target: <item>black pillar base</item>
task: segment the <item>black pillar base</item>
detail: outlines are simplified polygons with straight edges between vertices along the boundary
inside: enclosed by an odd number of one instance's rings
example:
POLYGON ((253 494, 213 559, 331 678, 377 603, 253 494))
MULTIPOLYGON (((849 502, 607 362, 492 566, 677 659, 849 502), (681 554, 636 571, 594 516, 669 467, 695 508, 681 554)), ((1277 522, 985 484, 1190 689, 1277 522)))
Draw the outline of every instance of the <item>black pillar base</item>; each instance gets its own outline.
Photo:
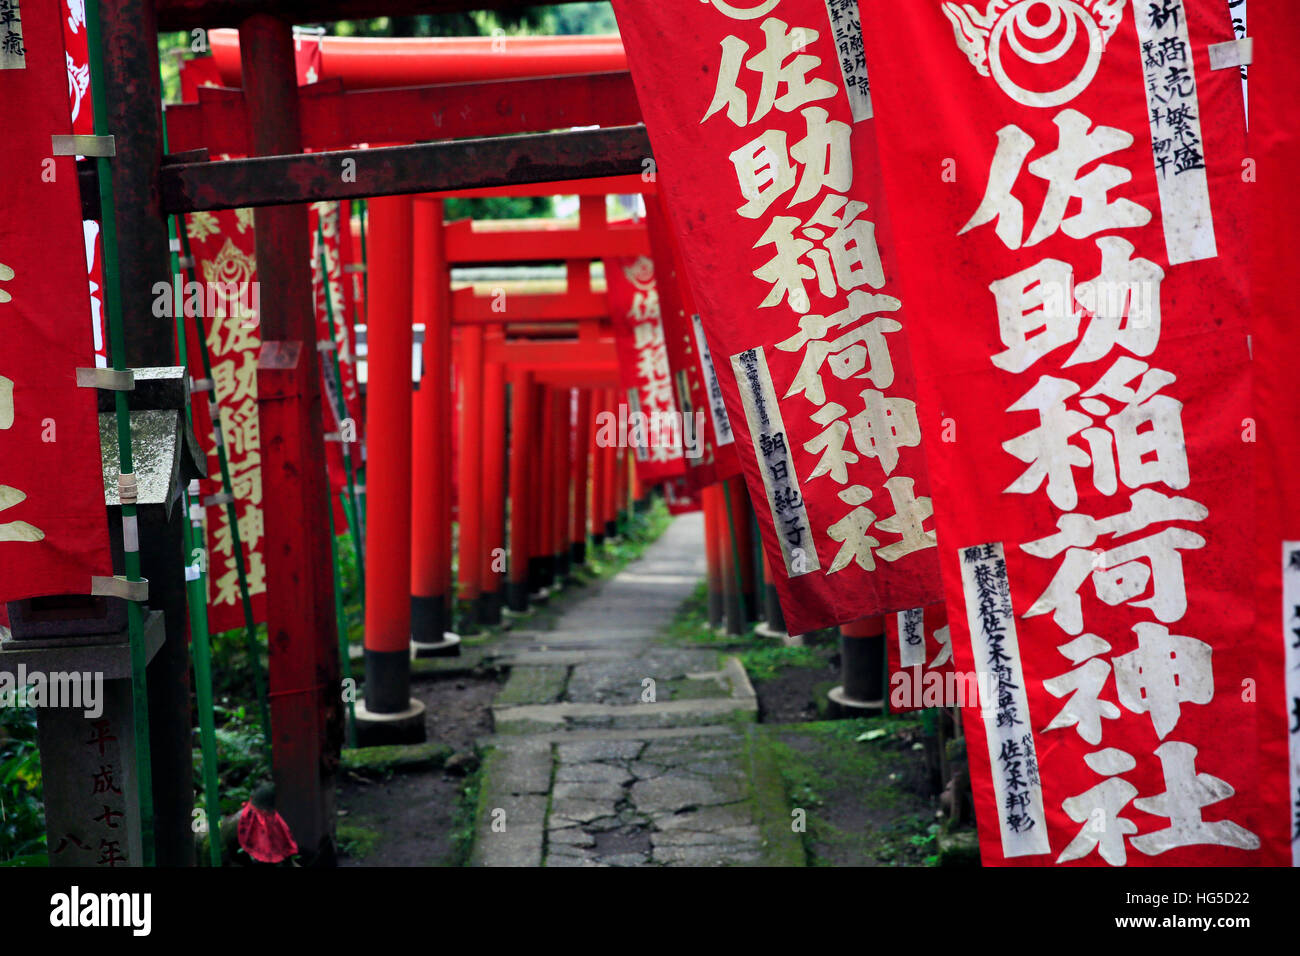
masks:
POLYGON ((553 564, 555 571, 555 580, 558 582, 563 582, 569 577, 570 571, 570 561, 568 552, 563 552, 553 557, 553 564))
POLYGON ((884 634, 870 637, 840 637, 841 657, 841 671, 845 696, 855 701, 880 701, 885 691, 884 668, 884 634))
POLYGON ((724 612, 724 597, 721 591, 713 590, 709 590, 708 595, 708 621, 710 626, 716 628, 721 626, 723 622, 724 612))
POLYGON ((437 643, 443 641, 444 633, 450 629, 447 600, 444 594, 434 596, 411 596, 411 640, 423 643, 437 643))
POLYGON ((364 650, 364 687, 368 710, 376 714, 394 714, 407 710, 410 704, 410 655, 408 650, 386 652, 368 649, 364 650))
POLYGON ((591 535, 592 547, 602 547, 605 540, 605 536, 603 532, 596 532, 591 535))
POLYGON ((570 547, 570 563, 572 567, 576 568, 585 564, 586 560, 586 541, 578 541, 572 543, 570 547))
POLYGON ((533 592, 540 591, 545 585, 543 563, 543 558, 536 556, 528 558, 527 574, 528 592, 533 592))
POLYGON ((478 604, 479 612, 479 621, 486 626, 494 626, 500 624, 502 620, 503 594, 500 590, 483 592, 480 596, 478 604))
POLYGON ((607 522, 606 521, 605 538, 615 538, 618 534, 618 520, 612 520, 607 522))
POLYGON ((461 635, 472 635, 480 632, 479 603, 479 597, 474 598, 458 599, 456 603, 455 632, 461 635))
POLYGON ((529 605, 528 597, 530 589, 527 581, 508 581, 506 587, 506 600, 508 608, 512 611, 519 613, 527 612, 529 605))
POLYGON ((746 624, 742 605, 737 592, 725 593, 723 602, 726 634, 735 636, 744 633, 746 624))
POLYGON ((765 588, 766 620, 768 628, 775 632, 786 632, 786 625, 775 585, 768 584, 765 588))

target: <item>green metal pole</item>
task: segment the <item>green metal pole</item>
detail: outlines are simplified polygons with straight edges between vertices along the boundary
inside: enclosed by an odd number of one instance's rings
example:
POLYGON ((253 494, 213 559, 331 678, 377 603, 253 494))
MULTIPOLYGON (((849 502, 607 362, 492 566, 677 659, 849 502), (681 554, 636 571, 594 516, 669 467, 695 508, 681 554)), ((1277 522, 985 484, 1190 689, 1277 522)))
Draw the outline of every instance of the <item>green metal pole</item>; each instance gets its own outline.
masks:
MULTIPOLYGON (((213 439, 219 465, 225 502, 224 506, 231 533, 232 552, 235 562, 245 627, 244 643, 253 674, 265 744, 269 752, 271 745, 271 727, 266 680, 260 658, 260 648, 253 613, 241 537, 225 445, 219 405, 216 399, 215 384, 208 404, 213 428, 213 439)), ((204 376, 210 382, 214 381, 211 362, 201 310, 196 309, 193 317, 198 340, 204 376)), ((183 222, 178 230, 182 248, 188 261, 194 263, 183 222)), ((187 267, 187 275, 192 281, 194 276, 192 264, 187 267)))
MULTIPOLYGON (((203 760, 204 798, 208 823, 210 863, 216 868, 222 865, 220 833, 220 809, 211 668, 211 659, 206 600, 206 560, 201 560, 186 568, 187 599, 191 631, 191 650, 195 676, 195 694, 200 726, 200 742, 203 760)), ((192 558, 195 550, 203 547, 204 536, 201 521, 193 516, 198 502, 197 482, 193 482, 183 501, 187 516, 182 526, 185 554, 192 558)), ((179 360, 182 365, 187 364, 188 349, 183 310, 177 310, 176 321, 179 360)), ((169 217, 169 233, 172 240, 176 238, 179 223, 175 217, 169 217)), ((171 261, 173 274, 179 274, 178 256, 173 246, 171 261)), ((192 430, 192 406, 186 404, 186 416, 192 430)))
MULTIPOLYGON (((150 867, 155 865, 153 792, 147 683, 147 657, 144 643, 142 609, 138 601, 127 601, 128 622, 132 667, 132 698, 136 769, 141 830, 142 864, 150 867)), ((112 168, 109 157, 96 158, 101 209, 105 292, 103 305, 109 330, 112 368, 124 371, 126 343, 122 312, 121 283, 118 260, 112 168)), ((95 135, 108 135, 102 43, 98 0, 86 0, 86 18, 95 135)), ((136 504, 122 501, 125 576, 128 582, 141 582, 136 504)), ((126 393, 114 391, 119 459, 119 472, 123 475, 134 475, 129 412, 126 393)))
MULTIPOLYGON (((350 687, 355 688, 352 674, 347 622, 345 616, 341 582, 341 570, 339 566, 337 536, 331 507, 330 512, 331 534, 330 532, 331 556, 334 572, 333 576, 335 609, 340 651, 340 657, 344 681, 349 683, 350 687)), ((356 748, 356 732, 355 693, 347 701, 349 714, 348 737, 350 747, 356 748)), ((345 508, 347 503, 341 494, 345 508)))
MULTIPOLYGON (((195 678, 195 693, 200 726, 200 738, 203 760, 204 800, 208 825, 209 853, 211 865, 218 868, 222 865, 221 818, 217 761, 210 644, 206 611, 206 576, 203 562, 199 562, 193 573, 187 568, 187 587, 191 618, 191 646, 195 678)), ((185 546, 190 556, 203 538, 202 523, 193 517, 185 521, 185 546)), ((188 515, 193 500, 187 496, 185 503, 188 515)))

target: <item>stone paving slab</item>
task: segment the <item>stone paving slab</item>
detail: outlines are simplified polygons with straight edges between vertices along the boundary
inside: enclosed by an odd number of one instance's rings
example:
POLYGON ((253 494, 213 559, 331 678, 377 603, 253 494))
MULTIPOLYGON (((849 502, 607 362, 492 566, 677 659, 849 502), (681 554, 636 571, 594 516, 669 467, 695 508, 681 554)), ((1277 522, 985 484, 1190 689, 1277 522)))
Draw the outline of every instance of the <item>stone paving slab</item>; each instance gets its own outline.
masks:
POLYGON ((493 708, 494 725, 499 734, 542 732, 564 728, 581 729, 609 728, 614 729, 678 727, 724 722, 733 716, 741 720, 756 720, 756 702, 725 697, 683 700, 621 706, 614 705, 567 703, 544 705, 527 705, 493 708))
MULTIPOLYGON (((772 823, 788 828, 784 799, 761 787, 747 725, 757 719, 757 699, 737 657, 720 658, 716 650, 666 647, 655 644, 704 573, 703 525, 699 514, 677 518, 637 562, 564 608, 553 630, 512 634, 495 662, 512 667, 511 678, 493 706, 495 735, 483 742, 494 748, 485 767, 474 861, 480 865, 611 866, 703 866, 752 865, 772 861, 772 823), (492 829, 493 809, 504 815, 505 828, 492 829), (646 677, 654 681, 654 701, 644 700, 646 677)), ((781 863, 793 859, 787 846, 781 863)))

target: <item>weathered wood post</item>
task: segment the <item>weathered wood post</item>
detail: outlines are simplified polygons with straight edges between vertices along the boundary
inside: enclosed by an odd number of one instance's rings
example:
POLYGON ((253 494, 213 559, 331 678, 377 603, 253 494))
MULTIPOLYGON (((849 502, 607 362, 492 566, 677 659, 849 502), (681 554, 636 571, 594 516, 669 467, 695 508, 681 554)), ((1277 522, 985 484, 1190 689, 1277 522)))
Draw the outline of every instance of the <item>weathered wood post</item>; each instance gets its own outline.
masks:
MULTIPOLYGON (((269 684, 273 739, 272 761, 278 805, 307 863, 331 863, 334 858, 334 777, 344 728, 329 535, 330 500, 325 461, 320 370, 310 278, 310 235, 306 205, 258 207, 253 214, 262 308, 262 345, 258 373, 265 531, 264 540, 268 600, 269 684)), ((291 25, 271 15, 255 14, 239 25, 244 94, 250 126, 250 156, 301 153, 300 115, 291 25)))

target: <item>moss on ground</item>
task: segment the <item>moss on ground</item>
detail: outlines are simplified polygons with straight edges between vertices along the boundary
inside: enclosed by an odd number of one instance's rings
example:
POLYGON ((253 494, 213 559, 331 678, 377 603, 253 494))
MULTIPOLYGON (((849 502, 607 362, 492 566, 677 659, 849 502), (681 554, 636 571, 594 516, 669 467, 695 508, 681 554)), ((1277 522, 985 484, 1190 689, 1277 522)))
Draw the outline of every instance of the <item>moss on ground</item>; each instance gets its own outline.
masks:
POLYGON ((568 680, 569 668, 561 666, 516 666, 510 669, 509 679, 494 701, 494 706, 535 705, 554 703, 562 698, 568 680))
POLYGON ((406 744, 344 749, 340 756, 340 765, 342 769, 363 775, 371 776, 382 775, 389 772, 403 772, 426 771, 441 768, 453 752, 451 747, 439 742, 426 742, 417 744, 406 744))
POLYGON ((682 678, 682 679, 659 681, 656 688, 658 702, 671 701, 725 698, 730 696, 730 691, 722 684, 711 678, 700 679, 682 678))
POLYGON ((803 841, 791 826, 792 817, 785 782, 774 749, 755 724, 745 728, 746 746, 750 775, 753 786, 755 817, 761 833, 763 852, 763 866, 798 867, 807 865, 808 853, 803 841))
POLYGON ((919 783, 924 768, 919 752, 912 750, 920 719, 909 715, 790 725, 757 726, 758 748, 779 771, 790 807, 806 811, 802 843, 810 865, 933 865, 938 860, 936 803, 921 795, 919 783))
POLYGON ((361 861, 371 852, 383 836, 377 829, 353 823, 340 821, 336 829, 336 840, 339 853, 353 860, 361 861))
POLYGON ((484 783, 488 764, 498 751, 490 747, 486 752, 482 752, 479 766, 466 777, 461 787, 453 815, 451 838, 453 852, 447 866, 468 866, 471 862, 480 820, 483 816, 486 798, 484 783))

